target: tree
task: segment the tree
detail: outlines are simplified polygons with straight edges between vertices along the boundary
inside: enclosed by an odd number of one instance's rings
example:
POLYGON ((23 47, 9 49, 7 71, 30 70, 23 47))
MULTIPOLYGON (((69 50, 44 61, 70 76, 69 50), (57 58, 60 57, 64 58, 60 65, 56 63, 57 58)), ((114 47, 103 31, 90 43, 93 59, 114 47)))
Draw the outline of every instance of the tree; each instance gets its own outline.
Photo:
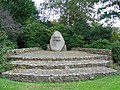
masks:
POLYGON ((49 28, 47 26, 40 22, 36 20, 29 20, 26 22, 26 26, 24 27, 23 34, 23 39, 25 43, 25 46, 28 47, 40 47, 44 49, 46 49, 49 39, 47 39, 51 36, 49 36, 49 32, 47 28, 49 28))
POLYGON ((92 19, 90 17, 93 7, 94 3, 98 1, 99 0, 91 0, 93 1, 87 0, 46 0, 46 2, 44 2, 44 3, 40 5, 40 14, 43 14, 41 13, 46 14, 42 12, 46 11, 45 10, 49 11, 46 13, 52 13, 52 15, 56 14, 60 14, 60 18, 59 20, 65 25, 71 26, 75 24, 73 23, 77 20, 80 20, 82 18, 88 20, 92 19))
POLYGON ((80 35, 82 35, 83 36, 85 41, 88 42, 89 42, 89 39, 90 35, 89 37, 91 28, 90 26, 87 22, 86 19, 81 18, 81 19, 74 22, 73 29, 75 34, 79 36, 80 35))
POLYGON ((93 22, 91 29, 89 33, 90 34, 89 37, 90 42, 91 42, 101 39, 103 40, 104 39, 110 40, 112 36, 112 31, 113 29, 112 28, 108 26, 104 27, 103 26, 102 24, 94 23, 93 22))
POLYGON ((11 15, 8 11, 5 11, 1 6, 0 9, 0 25, 2 29, 3 27, 3 30, 7 33, 8 37, 8 39, 14 42, 16 42, 17 38, 17 36, 21 31, 21 25, 19 24, 14 20, 13 19, 11 15))
POLYGON ((33 0, 0 0, 0 5, 2 5, 4 9, 9 11, 12 16, 13 14, 13 18, 18 22, 22 24, 24 24, 24 20, 25 21, 31 17, 35 17, 36 13, 37 13, 36 8, 33 2, 31 1, 33 0))
POLYGON ((119 28, 113 28, 111 41, 114 42, 120 41, 120 35, 119 28))
POLYGON ((105 39, 101 39, 97 40, 92 42, 93 43, 87 44, 84 46, 88 48, 92 48, 105 49, 111 49, 112 47, 112 45, 109 40, 105 39))
POLYGON ((108 24, 113 25, 114 21, 115 23, 116 18, 119 18, 120 20, 120 0, 100 0, 100 2, 98 3, 100 3, 102 7, 98 8, 97 12, 99 16, 99 20, 100 20, 107 19, 105 20, 108 24), (110 21, 111 19, 112 21, 113 22, 110 21))
POLYGON ((0 24, 0 73, 6 70, 10 69, 10 65, 8 65, 7 60, 5 57, 5 54, 7 50, 15 48, 16 46, 14 43, 9 40, 8 39, 8 35, 7 37, 6 33, 1 26, 0 24))

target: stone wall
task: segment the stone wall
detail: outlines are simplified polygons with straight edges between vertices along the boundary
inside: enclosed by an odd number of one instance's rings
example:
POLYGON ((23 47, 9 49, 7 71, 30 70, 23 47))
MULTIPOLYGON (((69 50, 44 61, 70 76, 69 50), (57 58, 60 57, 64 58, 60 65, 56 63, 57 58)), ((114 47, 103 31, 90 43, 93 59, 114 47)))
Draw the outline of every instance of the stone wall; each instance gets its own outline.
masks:
POLYGON ((70 50, 80 51, 89 52, 90 53, 97 54, 108 55, 111 60, 112 58, 112 51, 108 49, 101 49, 89 48, 85 48, 75 47, 77 48, 73 48, 70 50))
POLYGON ((7 50, 6 54, 9 55, 17 55, 22 53, 29 52, 33 51, 42 50, 42 49, 38 47, 33 47, 35 48, 27 48, 17 49, 7 50))

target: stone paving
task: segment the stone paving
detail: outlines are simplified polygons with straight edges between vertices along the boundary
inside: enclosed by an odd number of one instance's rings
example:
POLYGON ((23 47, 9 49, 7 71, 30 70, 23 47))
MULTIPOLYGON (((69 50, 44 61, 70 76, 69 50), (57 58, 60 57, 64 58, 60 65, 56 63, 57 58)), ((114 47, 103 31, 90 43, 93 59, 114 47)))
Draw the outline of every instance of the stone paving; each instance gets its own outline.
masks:
POLYGON ((92 67, 90 68, 82 68, 66 69, 53 69, 49 70, 43 69, 23 69, 8 71, 3 73, 5 77, 7 77, 12 80, 21 81, 36 82, 36 81, 39 82, 39 81, 42 82, 40 81, 45 82, 58 82, 73 81, 84 80, 89 79, 93 79, 97 76, 102 76, 113 75, 117 73, 117 71, 113 69, 111 69, 104 67, 92 67))
POLYGON ((39 50, 41 51, 34 51, 20 54, 16 55, 12 55, 8 57, 11 61, 10 63, 15 66, 14 67, 13 70, 4 72, 2 74, 3 76, 12 80, 20 81, 35 82, 60 82, 73 81, 84 80, 94 78, 97 76, 101 76, 112 75, 117 74, 117 71, 106 67, 107 66, 110 64, 111 60, 107 60, 109 59, 107 55, 101 55, 88 53, 84 52, 76 51, 65 51, 57 52, 49 51, 45 51, 39 50))
POLYGON ((35 52, 22 53, 24 54, 17 55, 13 55, 14 58, 14 56, 17 57, 27 57, 31 58, 29 57, 36 58, 68 58, 79 57, 83 57, 88 56, 86 57, 93 56, 101 56, 97 54, 91 54, 86 52, 74 51, 59 51, 61 52, 57 51, 59 52, 49 51, 33 51, 35 52))
POLYGON ((76 68, 91 67, 96 67, 103 66, 107 66, 111 63, 109 61, 105 60, 87 60, 73 61, 26 61, 20 60, 22 61, 18 60, 20 61, 13 61, 10 63, 14 65, 14 67, 19 68, 27 69, 31 68, 35 68, 48 69, 59 69, 72 68, 76 68))
POLYGON ((43 60, 48 59, 48 60, 52 59, 50 60, 65 60, 69 59, 67 60, 74 59, 74 60, 77 59, 88 59, 86 58, 90 59, 99 58, 100 56, 100 60, 103 56, 104 59, 107 58, 107 55, 105 55, 91 54, 86 52, 74 51, 63 51, 59 52, 49 51, 33 51, 35 52, 30 52, 17 55, 12 55, 8 58, 24 59, 31 59, 38 60, 36 59, 43 60))

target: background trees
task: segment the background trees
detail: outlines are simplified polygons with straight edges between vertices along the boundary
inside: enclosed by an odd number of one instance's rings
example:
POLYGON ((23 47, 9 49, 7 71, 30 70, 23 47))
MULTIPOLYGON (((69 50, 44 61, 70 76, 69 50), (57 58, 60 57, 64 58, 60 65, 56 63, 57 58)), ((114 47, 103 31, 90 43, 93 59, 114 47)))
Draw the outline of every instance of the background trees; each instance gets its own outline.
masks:
POLYGON ((118 0, 100 0, 99 3, 100 6, 102 6, 98 8, 97 13, 99 16, 98 18, 101 20, 105 19, 106 23, 110 24, 108 25, 113 25, 114 24, 116 19, 120 19, 120 1, 118 0))
POLYGON ((55 14, 59 14, 60 16, 59 21, 65 25, 71 26, 74 25, 74 22, 81 19, 82 18, 86 20, 91 20, 91 16, 90 18, 92 11, 93 13, 93 7, 94 3, 98 1, 99 0, 92 0, 94 1, 86 0, 46 0, 46 3, 45 1, 42 5, 41 3, 39 10, 40 8, 39 12, 40 10, 40 14, 44 14, 42 13, 46 10, 48 11, 47 13, 51 14, 52 12, 53 16, 55 14))
POLYGON ((10 65, 8 65, 7 60, 5 57, 5 54, 7 50, 15 48, 16 46, 14 43, 9 40, 8 41, 8 37, 6 33, 2 27, 1 26, 0 24, 0 73, 6 70, 10 69, 10 65))
POLYGON ((34 6, 34 2, 31 1, 33 0, 0 0, 0 3, 4 9, 10 12, 10 13, 13 17, 18 23, 24 24, 25 21, 31 17, 35 17, 35 16, 37 13, 36 7, 34 6))
POLYGON ((35 21, 29 20, 25 23, 28 24, 24 27, 23 34, 23 39, 25 43, 25 46, 28 47, 40 47, 44 49, 46 49, 49 38, 49 31, 47 29, 48 27, 41 22, 37 21, 33 20, 35 21))
MULTIPOLYGON (((102 24, 98 24, 98 23, 94 17, 93 19, 94 9, 94 4, 96 3, 106 3, 104 7, 103 5, 102 7, 98 9, 98 14, 100 14, 100 16, 98 15, 100 19, 109 18, 119 17, 119 10, 120 6, 119 4, 119 0, 115 0, 107 4, 108 0, 47 0, 44 3, 40 4, 39 11, 39 15, 33 1, 31 0, 0 0, 0 35, 4 35, 0 37, 0 48, 2 52, 6 48, 9 49, 11 48, 8 48, 16 45, 11 42, 17 43, 18 46, 15 47, 21 48, 28 47, 40 47, 44 49, 46 49, 49 42, 50 38, 54 31, 58 30, 59 31, 60 31, 64 38, 68 49, 70 49, 73 47, 80 47, 101 48, 107 48, 111 49, 113 47, 113 43, 119 42, 120 41, 120 37, 118 32, 115 31, 118 29, 113 29, 112 27, 108 26, 103 26, 102 24), (55 14, 59 15, 59 19, 56 21, 49 21, 49 16, 52 15, 54 16, 55 14), (107 7, 112 7, 112 6, 116 7, 116 9, 111 11, 111 10, 106 11, 103 13, 102 9, 103 11, 107 7)), ((4 52, 0 53, 2 59, 0 60, 3 60, 4 52)), ((116 48, 114 48, 114 49, 116 52, 116 48)), ((119 44, 115 44, 116 46, 119 44)))
MULTIPOLYGON (((79 46, 83 47, 86 44, 90 44, 97 40, 102 40, 106 39, 110 41, 111 42, 115 40, 111 40, 116 38, 115 33, 112 32, 112 28, 107 26, 108 27, 103 27, 103 25, 97 23, 93 23, 95 22, 95 19, 91 17, 91 14, 95 11, 93 10, 95 2, 96 3, 100 1, 98 0, 94 0, 92 1, 88 0, 82 1, 84 0, 46 0, 46 2, 42 3, 39 9, 40 9, 39 12, 42 13, 46 11, 47 9, 47 13, 59 14, 61 16, 60 17, 57 22, 52 21, 54 22, 47 21, 50 19, 42 20, 38 20, 36 16, 37 15, 37 11, 36 8, 31 0, 25 0, 27 1, 21 0, 16 1, 14 0, 1 0, 1 5, 4 9, 9 11, 11 13, 8 15, 2 15, 5 17, 1 17, 1 25, 7 33, 9 37, 8 38, 13 41, 15 41, 18 43, 18 47, 31 47, 38 46, 43 48, 46 49, 46 46, 49 42, 50 37, 55 30, 57 30, 61 32, 65 38, 67 44, 69 49, 73 47, 74 46, 79 46), (16 31, 19 37, 18 38, 14 35, 16 35, 16 31), (9 23, 3 23, 4 21, 7 22, 9 23), (17 23, 14 21, 15 19, 17 22, 17 23), (19 34, 18 32, 20 31, 21 33, 19 34), (14 18, 10 20, 10 18, 14 18), (7 21, 4 20, 9 20, 7 21), (13 40, 16 39, 18 40, 13 40), (32 44, 35 43, 37 44, 32 44)), ((1 15, 4 14, 4 13, 1 13, 1 15)), ((5 10, 1 11, 2 12, 5 10)), ((6 11, 4 12, 7 13, 6 11)))
POLYGON ((8 35, 8 39, 14 42, 16 42, 18 33, 22 32, 21 31, 21 24, 20 26, 17 22, 16 24, 16 20, 15 22, 12 17, 8 11, 5 11, 1 6, 0 9, 0 23, 1 29, 2 27, 7 34, 8 35))

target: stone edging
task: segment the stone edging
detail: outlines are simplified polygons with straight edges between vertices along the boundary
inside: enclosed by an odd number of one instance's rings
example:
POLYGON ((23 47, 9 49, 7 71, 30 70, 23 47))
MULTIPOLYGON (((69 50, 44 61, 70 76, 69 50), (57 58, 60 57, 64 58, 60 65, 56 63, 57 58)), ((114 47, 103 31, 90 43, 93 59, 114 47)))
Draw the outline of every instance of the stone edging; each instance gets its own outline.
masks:
POLYGON ((2 75, 1 76, 6 78, 10 78, 8 79, 12 80, 26 82, 62 82, 77 81, 81 80, 94 79, 95 77, 102 76, 108 76, 117 74, 117 71, 112 69, 110 69, 103 67, 94 67, 90 68, 81 68, 77 69, 79 68, 73 69, 64 69, 58 70, 59 69, 54 70, 56 69, 51 70, 50 68, 50 70, 46 69, 45 70, 37 69, 27 69, 29 70, 23 69, 19 70, 17 69, 15 70, 2 73, 2 75), (62 70, 63 73, 60 74, 60 71, 62 70), (42 73, 43 72, 45 73, 42 73))
POLYGON ((108 49, 101 49, 89 48, 83 48, 77 47, 75 48, 70 49, 72 50, 79 51, 90 52, 88 53, 98 54, 107 55, 111 56, 112 55, 112 51, 108 49))
POLYGON ((7 50, 6 54, 9 55, 17 55, 22 53, 29 52, 33 51, 42 50, 42 49, 38 47, 33 47, 35 48, 27 48, 17 49, 7 50))

